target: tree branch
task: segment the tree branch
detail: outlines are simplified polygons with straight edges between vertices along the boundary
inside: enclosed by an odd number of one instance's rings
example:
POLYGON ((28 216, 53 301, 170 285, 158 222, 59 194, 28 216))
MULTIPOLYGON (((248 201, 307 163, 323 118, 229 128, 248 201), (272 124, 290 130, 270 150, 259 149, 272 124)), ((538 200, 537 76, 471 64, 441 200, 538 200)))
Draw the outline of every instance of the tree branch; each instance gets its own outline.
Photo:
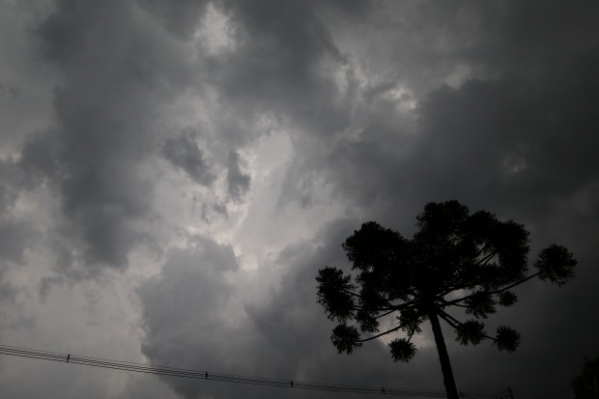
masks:
POLYGON ((439 309, 439 316, 447 322, 454 328, 459 328, 456 326, 461 326, 463 323, 458 320, 457 319, 441 309, 439 309))
POLYGON ((491 252, 490 254, 480 259, 475 265, 479 266, 483 266, 487 264, 491 259, 497 255, 497 252, 491 252))
MULTIPOLYGON (((521 280, 501 288, 497 290, 486 292, 491 295, 492 295, 501 293, 519 285, 539 275, 538 272, 526 277, 521 280)), ((474 296, 474 293, 464 297, 449 301, 444 301, 445 303, 443 307, 452 306, 450 305, 455 305, 474 296)))
POLYGON ((485 243, 483 246, 478 252, 475 257, 477 258, 481 255, 488 249, 489 245, 488 243, 485 243))
POLYGON ((455 329, 459 329, 459 325, 454 322, 450 319, 445 316, 447 315, 439 314, 440 318, 442 319, 446 322, 452 327, 455 329))
MULTIPOLYGON (((409 307, 413 305, 417 302, 415 297, 412 300, 396 305, 389 303, 389 306, 382 307, 378 307, 373 311, 388 311, 387 315, 388 314, 398 310, 402 310, 409 307)), ((362 300, 365 298, 361 295, 346 288, 341 288, 342 291, 353 296, 362 300)), ((353 308, 355 310, 367 310, 365 306, 354 305, 353 308)))
POLYGON ((342 291, 358 298, 363 298, 360 295, 348 289, 342 288, 342 291))
POLYGON ((363 342, 366 342, 380 337, 396 331, 404 327, 405 325, 406 324, 402 324, 398 326, 386 331, 375 335, 364 339, 359 339, 355 341, 361 343, 363 342))
POLYGON ((493 292, 490 293, 493 294, 497 294, 508 290, 525 282, 533 278, 538 276, 541 273, 537 272, 517 282, 502 288, 493 292))
POLYGON ((397 310, 393 309, 381 314, 374 317, 376 319, 386 316, 396 311, 397 310))
MULTIPOLYGON (((458 329, 464 324, 446 312, 441 309, 439 309, 440 314, 439 315, 439 316, 455 329, 458 329)), ((492 340, 493 341, 498 340, 494 337, 490 336, 483 332, 482 335, 487 338, 492 340)))
MULTIPOLYGON (((406 309, 415 305, 419 302, 415 298, 410 301, 395 305, 393 304, 388 304, 388 306, 383 306, 377 307, 371 310, 375 312, 383 311, 388 311, 388 313, 392 313, 394 311, 398 311, 406 309)), ((362 306, 361 309, 366 310, 368 310, 368 308, 362 306)))
POLYGON ((466 286, 464 285, 460 286, 453 286, 448 288, 448 289, 436 296, 437 298, 442 299, 447 295, 454 291, 466 289, 466 286))

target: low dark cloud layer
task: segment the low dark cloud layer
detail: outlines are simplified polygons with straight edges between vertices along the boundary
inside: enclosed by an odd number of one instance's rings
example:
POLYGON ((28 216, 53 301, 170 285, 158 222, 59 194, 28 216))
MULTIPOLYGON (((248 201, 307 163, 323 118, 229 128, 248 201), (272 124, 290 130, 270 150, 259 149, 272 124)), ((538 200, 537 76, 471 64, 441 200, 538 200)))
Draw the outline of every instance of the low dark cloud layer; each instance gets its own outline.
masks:
MULTIPOLYGON (((314 274, 324 264, 343 262, 335 245, 353 225, 345 220, 326 227, 312 242, 290 247, 257 275, 246 272, 236 279, 236 284, 227 283, 226 273, 238 267, 231 260, 232 250, 205 239, 200 240, 197 249, 190 251, 175 251, 170 255, 161 277, 149 281, 140 288, 140 296, 144 309, 146 339, 143 352, 157 363, 183 366, 199 370, 235 370, 239 374, 308 381, 325 381, 341 383, 379 384, 390 386, 427 387, 441 389, 441 380, 432 348, 424 349, 413 367, 406 365, 390 365, 390 357, 385 346, 377 342, 349 358, 338 356, 329 341, 331 324, 321 312, 314 310, 314 274), (243 291, 255 278, 273 283, 264 294, 250 302, 244 301, 243 291), (276 268, 287 271, 281 277, 277 277, 276 268)), ((185 398, 242 395, 255 398, 270 394, 279 397, 291 397, 297 394, 287 390, 270 392, 256 387, 238 386, 213 382, 199 384, 194 381, 168 379, 168 383, 185 398)), ((309 393, 310 397, 327 397, 331 394, 309 393)))
MULTIPOLYGON (((448 329, 446 338, 460 390, 496 392, 511 385, 517 397, 570 398, 569 383, 584 358, 599 355, 596 339, 599 323, 590 310, 597 299, 593 283, 598 278, 595 242, 599 226, 598 95, 599 41, 596 3, 523 2, 349 1, 242 0, 186 1, 148 0, 104 1, 38 1, 23 5, 1 4, 4 24, 0 48, 11 60, 0 64, 0 103, 2 107, 0 163, 0 285, 1 337, 14 337, 17 330, 47 346, 77 336, 56 326, 56 320, 96 320, 98 314, 111 313, 104 331, 128 335, 113 315, 125 313, 137 336, 125 342, 144 362, 275 378, 441 390, 442 379, 429 331, 424 332, 420 351, 410 364, 393 364, 384 342, 374 341, 349 357, 337 355, 329 339, 332 326, 316 303, 314 274, 325 265, 346 266, 339 244, 364 221, 376 220, 409 236, 425 202, 458 199, 475 210, 484 209, 525 224, 532 234, 532 254, 554 241, 568 246, 580 261, 575 282, 561 289, 537 283, 519 289, 520 304, 497 315, 492 323, 514 325, 525 339, 515 355, 499 353, 490 345, 459 347, 448 329), (94 283, 106 290, 75 310, 71 291, 87 288, 94 283), (48 314, 64 307, 74 314, 48 314)), ((292 397, 301 393, 169 378, 153 380, 161 397, 292 397)), ((73 399, 92 387, 101 397, 151 396, 141 379, 107 383, 87 376, 65 396, 73 399)), ((17 380, 0 391, 15 397, 35 397, 44 387, 19 388, 17 380)), ((98 337, 76 338, 92 348, 98 337)), ((57 392, 58 385, 46 380, 48 392, 57 392)))

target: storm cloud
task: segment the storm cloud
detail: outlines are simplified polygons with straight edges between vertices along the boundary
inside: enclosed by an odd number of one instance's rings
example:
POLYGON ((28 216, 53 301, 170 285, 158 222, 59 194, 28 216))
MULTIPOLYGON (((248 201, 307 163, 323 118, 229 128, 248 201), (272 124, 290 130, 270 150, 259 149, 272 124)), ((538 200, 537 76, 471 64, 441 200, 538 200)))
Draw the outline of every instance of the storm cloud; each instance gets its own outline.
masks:
MULTIPOLYGON (((316 302, 315 275, 325 265, 349 267, 339 244, 365 221, 374 220, 409 237, 415 230, 415 217, 427 202, 457 199, 474 211, 485 209, 523 224, 531 231, 531 256, 554 241, 569 247, 579 261, 576 280, 561 289, 534 282, 518 289, 519 305, 496 314, 491 323, 514 325, 523 335, 522 347, 508 356, 490 345, 460 347, 449 328, 444 330, 458 386, 463 391, 498 392, 510 386, 518 397, 570 398, 569 380, 579 372, 583 358, 599 355, 596 339, 599 323, 591 310, 597 299, 596 238, 599 233, 599 116, 595 109, 599 99, 599 7, 596 3, 520 2, 294 1, 38 0, 25 3, 5 1, 0 4, 0 261, 0 341, 5 344, 240 375, 429 390, 444 387, 430 331, 419 336, 417 357, 408 364, 393 364, 384 340, 376 340, 350 356, 338 355, 329 338, 333 326, 316 302)), ((69 382, 70 368, 3 357, 0 393, 17 398, 39 397, 43 391, 73 399, 93 390, 100 397, 296 397, 300 392, 76 368, 77 383, 69 382), (38 382, 29 385, 23 374, 38 382)))

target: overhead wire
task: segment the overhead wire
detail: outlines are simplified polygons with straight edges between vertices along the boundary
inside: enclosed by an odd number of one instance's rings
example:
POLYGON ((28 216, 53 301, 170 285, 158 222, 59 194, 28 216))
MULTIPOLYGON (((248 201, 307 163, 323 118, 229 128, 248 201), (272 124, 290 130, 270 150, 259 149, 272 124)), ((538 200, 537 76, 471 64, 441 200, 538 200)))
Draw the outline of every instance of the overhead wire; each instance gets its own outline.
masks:
MULTIPOLYGON (((447 393, 439 391, 398 389, 394 388, 331 384, 319 382, 285 380, 261 377, 256 377, 188 369, 129 362, 75 355, 70 353, 63 353, 47 351, 4 345, 0 345, 0 354, 19 357, 69 363, 109 369, 183 378, 199 379, 209 381, 261 386, 330 392, 365 394, 372 394, 416 397, 445 398, 447 393)), ((500 399, 505 398, 504 391, 497 393, 476 393, 466 392, 460 393, 461 398, 484 399, 500 399)))

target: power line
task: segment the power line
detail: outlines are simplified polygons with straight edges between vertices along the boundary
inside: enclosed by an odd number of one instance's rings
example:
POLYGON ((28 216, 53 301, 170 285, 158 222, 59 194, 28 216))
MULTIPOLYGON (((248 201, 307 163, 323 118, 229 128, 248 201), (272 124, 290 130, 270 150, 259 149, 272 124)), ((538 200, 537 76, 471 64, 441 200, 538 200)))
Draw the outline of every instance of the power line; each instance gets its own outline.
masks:
MULTIPOLYGON (((38 350, 20 347, 0 345, 0 354, 12 356, 58 362, 63 362, 117 370, 175 377, 197 379, 230 383, 272 387, 330 392, 365 394, 439 398, 447 397, 445 392, 420 390, 406 390, 390 388, 331 384, 316 382, 286 380, 238 375, 170 367, 81 356, 68 353, 62 353, 38 350)), ((506 398, 505 391, 496 394, 486 393, 461 393, 461 397, 476 399, 506 398)))

